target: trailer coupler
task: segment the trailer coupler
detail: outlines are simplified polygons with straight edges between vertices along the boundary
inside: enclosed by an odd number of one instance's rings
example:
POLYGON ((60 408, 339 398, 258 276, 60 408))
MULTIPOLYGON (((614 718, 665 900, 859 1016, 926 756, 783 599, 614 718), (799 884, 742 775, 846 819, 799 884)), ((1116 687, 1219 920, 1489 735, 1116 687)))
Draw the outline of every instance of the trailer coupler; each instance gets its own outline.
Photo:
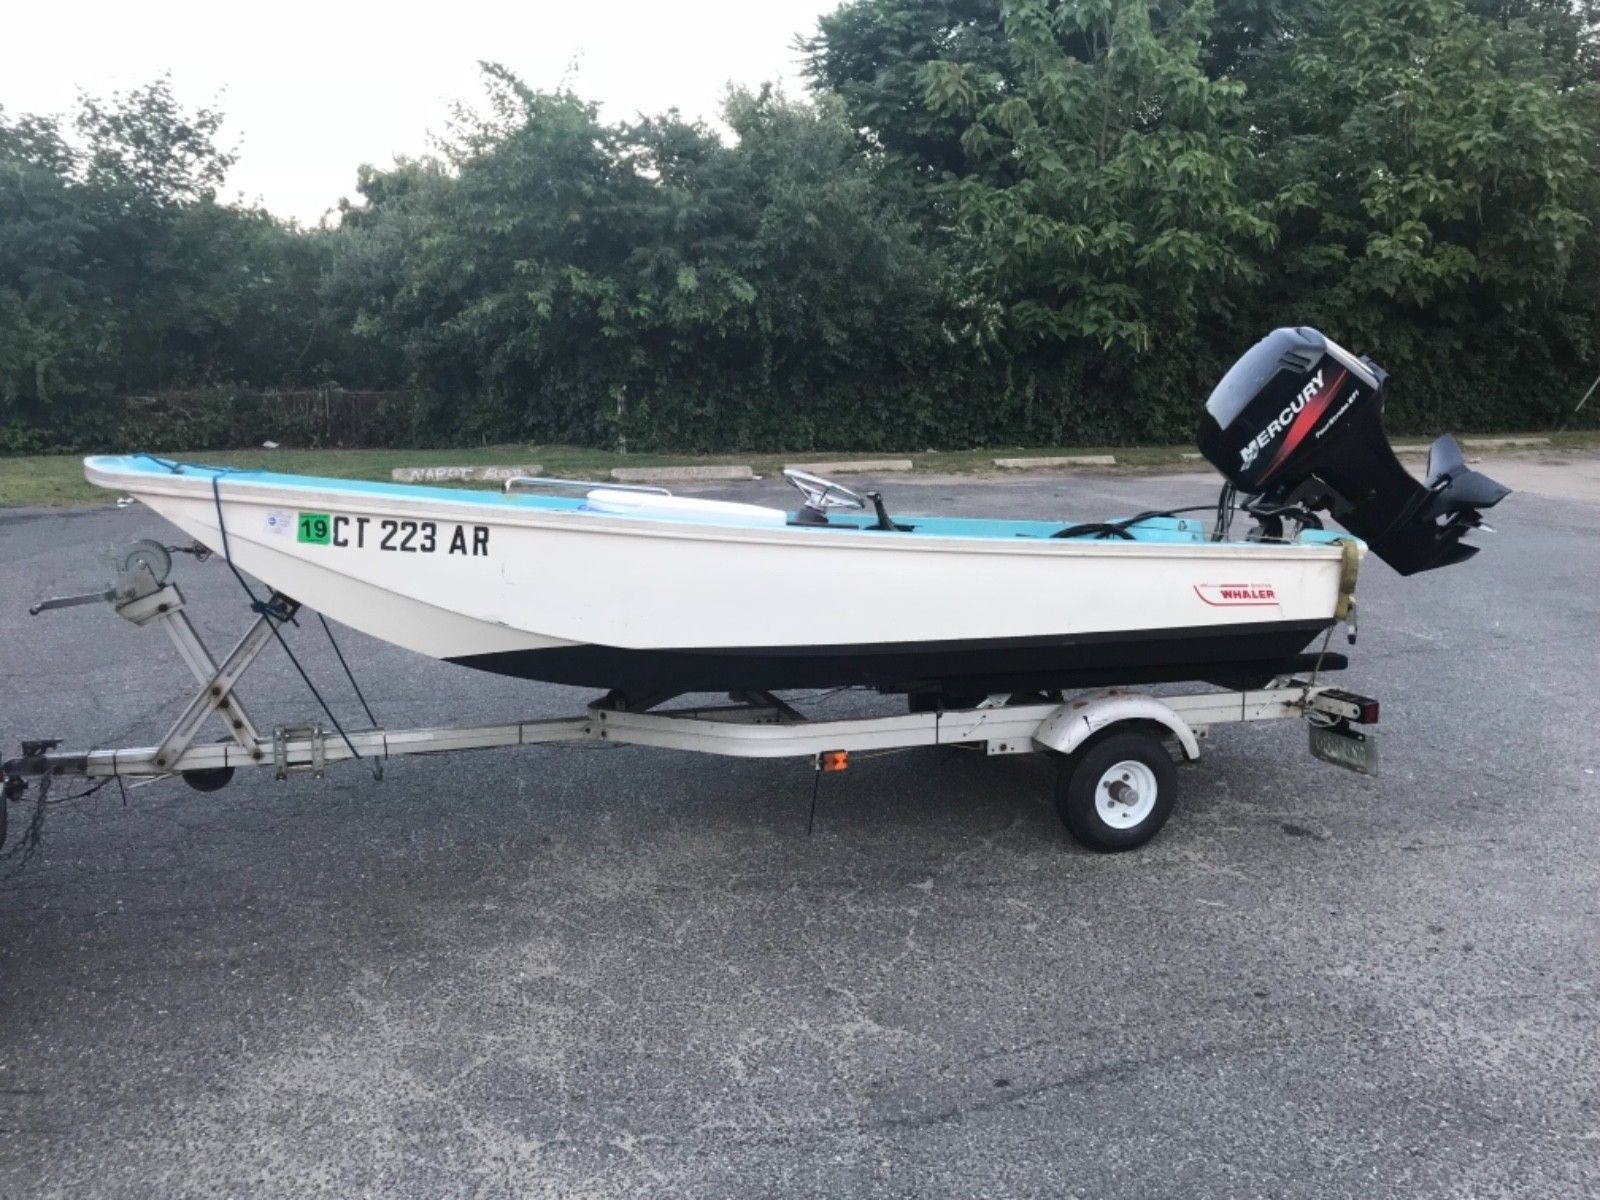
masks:
POLYGON ((0 775, 3 779, 0 789, 7 800, 20 799, 25 792, 28 778, 48 775, 82 775, 88 763, 86 755, 53 755, 49 753, 60 745, 60 739, 23 740, 20 756, 0 763, 0 775))

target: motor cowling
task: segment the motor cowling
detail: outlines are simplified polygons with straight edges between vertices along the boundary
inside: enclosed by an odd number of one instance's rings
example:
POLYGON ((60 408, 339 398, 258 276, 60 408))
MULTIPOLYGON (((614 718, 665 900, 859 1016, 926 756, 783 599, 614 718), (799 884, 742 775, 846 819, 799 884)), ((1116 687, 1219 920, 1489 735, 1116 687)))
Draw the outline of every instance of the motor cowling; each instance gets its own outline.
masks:
POLYGON ((1369 358, 1358 357, 1311 327, 1285 327, 1268 334, 1233 365, 1209 396, 1196 441, 1203 455, 1257 508, 1298 506, 1327 512, 1403 576, 1463 561, 1479 549, 1461 541, 1462 535, 1481 524, 1481 511, 1499 502, 1510 490, 1468 467, 1454 438, 1446 433, 1432 445, 1426 481, 1418 482, 1398 461, 1382 426, 1382 411, 1387 373, 1369 358))

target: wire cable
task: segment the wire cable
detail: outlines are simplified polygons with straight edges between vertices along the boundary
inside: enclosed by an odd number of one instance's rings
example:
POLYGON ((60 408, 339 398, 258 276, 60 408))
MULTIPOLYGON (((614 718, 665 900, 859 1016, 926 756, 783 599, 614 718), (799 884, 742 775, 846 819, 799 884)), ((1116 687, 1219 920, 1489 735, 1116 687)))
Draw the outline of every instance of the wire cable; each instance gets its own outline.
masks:
MULTIPOLYGON (((266 620, 274 636, 298 674, 350 751, 352 758, 363 759, 349 735, 300 662, 282 633, 283 610, 270 601, 264 602, 258 599, 253 589, 233 561, 220 496, 219 481, 223 474, 231 472, 232 468, 210 468, 213 472, 211 479, 211 487, 221 543, 222 555, 231 572, 249 598, 251 609, 266 620)), ((373 759, 373 778, 382 780, 382 766, 379 760, 373 759)))
POLYGON ((1237 494, 1236 486, 1229 481, 1224 483, 1220 491, 1215 507, 1216 516, 1211 541, 1216 542, 1225 541, 1229 535, 1236 506, 1237 494))
POLYGON ((335 655, 364 710, 373 729, 379 728, 379 724, 361 688, 348 664, 325 616, 319 611, 317 615, 335 655))
POLYGON ((1128 531, 1134 526, 1150 519, 1175 516, 1182 513, 1212 510, 1210 503, 1156 510, 1147 510, 1130 517, 1108 521, 1083 523, 1066 527, 1050 535, 1052 539, 1077 537, 1089 534, 1104 538, 1116 537, 1125 540, 1135 540, 1134 535, 1128 531))

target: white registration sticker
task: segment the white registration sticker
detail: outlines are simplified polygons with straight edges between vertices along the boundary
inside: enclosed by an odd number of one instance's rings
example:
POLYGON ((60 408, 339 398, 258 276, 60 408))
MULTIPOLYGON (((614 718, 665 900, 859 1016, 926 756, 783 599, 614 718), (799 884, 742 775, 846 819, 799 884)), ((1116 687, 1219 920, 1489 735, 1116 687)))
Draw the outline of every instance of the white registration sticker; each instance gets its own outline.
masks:
POLYGON ((265 517, 265 527, 268 534, 279 536, 291 536, 294 530, 295 522, 292 514, 284 511, 268 511, 265 517))

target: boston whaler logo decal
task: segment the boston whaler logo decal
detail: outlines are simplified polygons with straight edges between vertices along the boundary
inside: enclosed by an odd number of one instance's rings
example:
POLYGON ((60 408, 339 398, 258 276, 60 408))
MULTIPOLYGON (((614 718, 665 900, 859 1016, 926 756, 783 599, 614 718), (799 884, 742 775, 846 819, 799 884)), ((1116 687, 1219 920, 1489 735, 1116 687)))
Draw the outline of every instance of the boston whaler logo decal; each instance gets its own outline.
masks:
POLYGON ((1319 369, 1288 405, 1276 416, 1241 450, 1241 466, 1247 468, 1253 465, 1262 451, 1282 433, 1287 432, 1282 445, 1262 475, 1263 479, 1272 473, 1303 439, 1329 405, 1348 375, 1344 369, 1324 388, 1325 369, 1319 369))
POLYGON ((1194 584, 1194 590, 1201 600, 1212 606, 1277 606, 1279 602, 1273 584, 1230 583, 1226 584, 1194 584))

